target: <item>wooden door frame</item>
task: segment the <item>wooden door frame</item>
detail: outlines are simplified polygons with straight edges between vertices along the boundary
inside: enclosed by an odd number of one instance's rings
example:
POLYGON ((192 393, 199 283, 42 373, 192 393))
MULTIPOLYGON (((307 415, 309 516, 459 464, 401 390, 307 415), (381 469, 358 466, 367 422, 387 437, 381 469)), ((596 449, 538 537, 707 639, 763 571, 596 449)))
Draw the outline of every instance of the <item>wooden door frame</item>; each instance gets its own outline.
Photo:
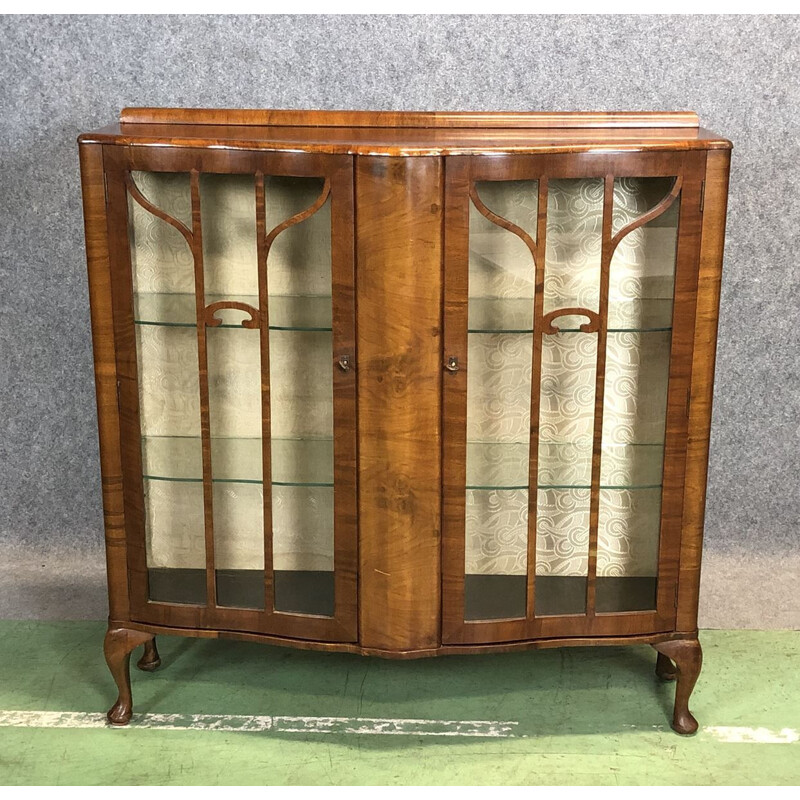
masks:
MULTIPOLYGON (((455 356, 462 368, 445 374, 443 390, 443 510, 442 565, 443 582, 442 641, 446 645, 506 642, 555 637, 637 635, 675 630, 690 389, 695 330, 700 244, 702 191, 706 158, 705 152, 672 151, 619 153, 611 151, 599 153, 487 156, 452 156, 445 159, 444 362, 455 356), (604 230, 604 248, 611 237, 608 177, 640 177, 681 175, 681 199, 676 263, 659 547, 658 595, 656 611, 601 613, 537 617, 532 606, 536 567, 529 555, 535 552, 535 519, 529 523, 528 606, 526 617, 512 620, 464 621, 464 539, 466 431, 468 252, 470 189, 475 181, 538 180, 541 193, 543 179, 600 177, 605 179, 608 225, 604 230)), ((539 235, 528 245, 543 264, 544 246, 539 235)), ((592 528, 597 531, 597 490, 593 490, 592 528)), ((546 208, 539 207, 538 231, 546 227, 546 208)), ((537 298, 544 289, 538 285, 544 273, 537 270, 537 298)), ((590 545, 590 566, 597 549, 595 532, 594 553, 590 545)), ((587 594, 593 591, 591 577, 587 594)))
MULTIPOLYGON (((239 631, 324 641, 351 642, 357 641, 356 414, 356 371, 335 369, 335 363, 345 354, 356 364, 353 196, 353 158, 345 155, 293 153, 177 147, 153 148, 104 144, 102 151, 106 198, 107 248, 112 306, 119 427, 120 493, 124 518, 127 559, 126 582, 109 582, 110 596, 126 591, 128 598, 112 600, 113 608, 127 608, 129 621, 180 628, 239 631), (212 592, 206 605, 193 606, 149 601, 148 596, 138 398, 138 371, 133 313, 133 293, 128 224, 128 193, 124 174, 140 170, 147 171, 320 177, 330 182, 333 321, 334 468, 334 564, 335 604, 333 618, 274 611, 269 606, 264 611, 215 606, 212 592)), ((265 593, 269 595, 271 555, 268 545, 265 549, 265 593)), ((101 451, 118 446, 106 436, 101 442, 101 451)), ((204 491, 210 491, 210 473, 204 468, 204 491)), ((207 574, 212 581, 213 566, 207 554, 207 574)), ((262 335, 262 359, 267 338, 262 335)))

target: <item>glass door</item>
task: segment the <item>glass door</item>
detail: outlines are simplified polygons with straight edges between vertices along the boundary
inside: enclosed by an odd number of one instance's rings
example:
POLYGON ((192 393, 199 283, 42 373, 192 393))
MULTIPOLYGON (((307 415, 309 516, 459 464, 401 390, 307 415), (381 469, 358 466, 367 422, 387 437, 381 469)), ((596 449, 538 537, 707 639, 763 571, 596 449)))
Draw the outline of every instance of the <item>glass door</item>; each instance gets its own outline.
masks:
POLYGON ((444 641, 450 643, 505 641, 554 635, 620 635, 668 630, 674 617, 690 360, 699 233, 702 154, 452 157, 448 162, 445 292, 445 405, 451 412, 444 419, 444 641))
POLYGON ((156 623, 215 627, 346 641, 355 640, 355 380, 351 160, 345 157, 220 154, 177 149, 159 157, 138 153, 126 157, 109 147, 109 201, 112 230, 117 305, 115 317, 121 365, 121 407, 125 416, 126 512, 131 520, 130 590, 134 619, 156 623))

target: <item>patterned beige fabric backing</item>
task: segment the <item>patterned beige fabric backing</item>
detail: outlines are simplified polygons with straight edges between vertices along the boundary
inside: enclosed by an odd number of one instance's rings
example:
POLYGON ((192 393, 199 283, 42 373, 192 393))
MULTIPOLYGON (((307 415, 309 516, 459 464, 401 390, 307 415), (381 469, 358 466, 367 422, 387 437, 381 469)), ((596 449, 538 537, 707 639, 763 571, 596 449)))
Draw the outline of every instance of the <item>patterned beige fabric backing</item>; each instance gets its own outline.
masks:
MULTIPOLYGON (((466 573, 524 574, 527 568, 528 482, 532 337, 532 324, 535 268, 521 239, 489 222, 472 208, 470 223, 470 330, 493 330, 469 336, 466 573)), ((628 329, 669 326, 675 254, 677 206, 666 214, 623 239, 612 261, 601 484, 612 488, 601 489, 598 570, 600 575, 653 575, 656 568, 670 331, 637 332, 628 329)), ((178 231, 130 201, 132 252, 138 318, 183 324, 137 324, 144 475, 184 477, 180 480, 146 480, 148 565, 201 568, 205 566, 198 368, 194 302, 194 270, 190 249, 178 231)), ((543 338, 537 536, 537 574, 586 575, 597 334, 566 332, 543 338)), ((215 552, 219 569, 263 568, 263 494, 260 457, 259 331, 233 327, 208 329, 210 411, 213 449, 215 552)), ((270 370, 274 481, 284 474, 293 482, 329 483, 332 475, 332 344, 330 331, 270 331, 270 370)), ((544 311, 573 306, 598 310, 603 189, 602 180, 566 180, 549 182, 544 311)), ((200 179, 206 301, 226 299, 258 304, 253 176, 204 176, 200 179)), ((270 324, 292 326, 305 314, 318 327, 330 324, 330 200, 315 216, 278 236, 269 257, 270 324)), ((272 486, 275 569, 333 569, 333 490, 328 486, 272 486)), ((536 236, 537 183, 520 181, 479 184, 479 193, 488 207, 536 236)), ((134 173, 136 183, 153 204, 191 226, 189 179, 185 174, 134 173)), ((268 229, 309 206, 321 191, 321 180, 270 178, 267 185, 268 229)), ((669 180, 622 179, 615 183, 614 231, 641 215, 665 195, 669 180)), ((236 325, 243 312, 220 312, 224 324, 236 325)), ((585 317, 558 319, 559 327, 575 329, 585 317)))
MULTIPOLYGON (((518 236, 488 221, 472 207, 470 221, 470 319, 467 422, 466 567, 467 574, 525 574, 527 570, 528 490, 532 347, 532 326, 535 271, 531 255, 518 236)), ((669 330, 638 331, 629 329, 669 327, 676 246, 677 206, 621 241, 611 265, 601 484, 597 571, 600 576, 654 575, 657 567, 660 503, 661 482, 670 342, 669 330)), ((587 318, 575 316, 555 320, 564 332, 543 337, 537 510, 536 570, 538 574, 587 575, 597 334, 576 331, 587 318)), ((603 180, 550 180, 543 312, 576 306, 598 311, 603 199, 603 180)), ((536 237, 537 182, 508 183, 479 183, 478 190, 485 205, 536 237)), ((669 191, 670 179, 624 179, 615 181, 613 225, 614 233, 653 207, 669 191)))
MULTIPOLYGON (((149 567, 205 567, 202 478, 198 357, 194 304, 194 268, 190 249, 181 235, 172 227, 130 201, 132 250, 138 319, 180 320, 184 325, 137 325, 144 475, 191 477, 192 481, 145 480, 149 567)), ((237 326, 245 313, 225 310, 218 315, 228 327, 207 328, 210 416, 214 486, 215 562, 219 569, 263 569, 263 494, 259 440, 261 433, 260 354, 259 332, 237 326), (255 483, 228 482, 238 477, 255 483)), ((273 451, 273 479, 326 484, 332 480, 332 334, 328 331, 270 330, 271 431, 277 441, 273 451), (304 439, 314 443, 312 464, 303 456, 304 439)), ((202 176, 200 183, 206 301, 239 300, 258 308, 258 294, 254 183, 252 176, 202 176)), ((305 305, 299 294, 315 299, 316 327, 330 326, 330 202, 308 220, 278 235, 269 256, 270 324, 295 324, 305 305)), ((328 570, 333 568, 333 490, 328 486, 273 486, 272 491, 274 568, 328 570)), ((321 192, 322 180, 267 178, 267 229, 310 206, 321 192)), ((134 173, 134 179, 149 201, 190 226, 191 222, 188 174, 134 173)))

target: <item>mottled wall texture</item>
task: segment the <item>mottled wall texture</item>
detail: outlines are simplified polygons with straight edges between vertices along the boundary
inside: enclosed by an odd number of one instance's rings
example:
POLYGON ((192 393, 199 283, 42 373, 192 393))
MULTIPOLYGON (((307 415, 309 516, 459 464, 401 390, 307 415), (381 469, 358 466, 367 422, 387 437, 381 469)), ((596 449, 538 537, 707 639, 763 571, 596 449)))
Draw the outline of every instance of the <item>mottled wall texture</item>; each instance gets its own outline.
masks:
POLYGON ((751 597, 751 624, 797 621, 768 589, 799 567, 800 476, 798 339, 800 328, 800 81, 800 17, 323 16, 203 17, 0 17, 0 420, 0 543, 6 552, 85 553, 101 567, 102 517, 76 135, 107 123, 126 105, 447 110, 697 110, 704 125, 734 140, 734 149, 717 374, 707 524, 706 606, 724 612, 730 591, 751 597))

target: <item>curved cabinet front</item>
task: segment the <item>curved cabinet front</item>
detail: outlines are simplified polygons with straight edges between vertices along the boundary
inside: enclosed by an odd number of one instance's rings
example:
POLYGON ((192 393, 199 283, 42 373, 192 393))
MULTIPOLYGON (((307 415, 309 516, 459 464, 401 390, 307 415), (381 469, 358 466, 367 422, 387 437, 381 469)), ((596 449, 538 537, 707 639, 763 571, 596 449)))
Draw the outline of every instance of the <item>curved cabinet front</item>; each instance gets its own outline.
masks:
POLYGON ((345 156, 249 153, 224 154, 206 150, 173 149, 166 156, 154 150, 106 146, 116 346, 121 414, 131 619, 136 622, 182 627, 255 632, 344 643, 357 639, 356 602, 355 325, 352 160, 345 156))
POLYGON ((446 644, 505 642, 551 637, 643 635, 674 630, 695 297, 700 237, 700 199, 704 154, 661 154, 476 157, 451 158, 447 161, 444 346, 444 571, 443 640, 446 644))
POLYGON ((130 621, 172 628, 205 629, 343 644, 390 656, 558 638, 666 635, 675 631, 705 152, 474 156, 362 156, 105 145, 104 150, 130 621))

